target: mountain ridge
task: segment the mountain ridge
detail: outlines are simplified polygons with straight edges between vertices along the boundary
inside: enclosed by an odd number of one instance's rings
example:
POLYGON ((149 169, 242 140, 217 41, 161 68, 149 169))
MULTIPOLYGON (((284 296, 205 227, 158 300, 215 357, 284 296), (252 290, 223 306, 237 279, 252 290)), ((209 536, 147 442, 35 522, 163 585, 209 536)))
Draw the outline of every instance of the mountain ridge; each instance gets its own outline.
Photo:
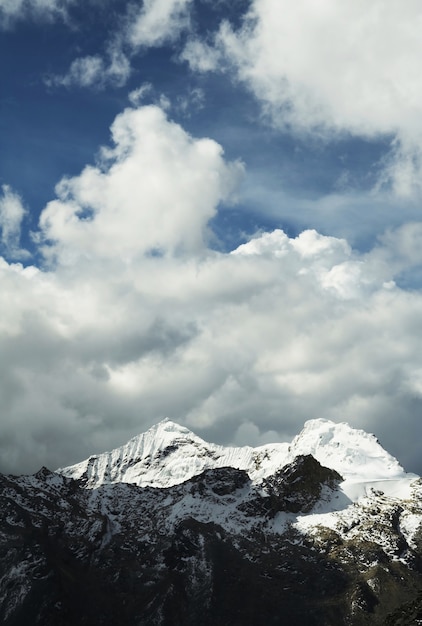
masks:
POLYGON ((87 487, 93 488, 102 484, 110 484, 116 482, 127 482, 143 486, 159 486, 164 487, 181 482, 201 471, 214 467, 231 466, 246 470, 254 481, 258 481, 301 454, 311 454, 320 462, 350 479, 366 477, 376 479, 402 478, 406 474, 396 459, 383 449, 375 437, 361 430, 351 428, 348 424, 319 419, 306 421, 302 431, 289 444, 284 442, 267 444, 254 448, 250 446, 236 447, 208 443, 186 428, 166 418, 143 433, 134 437, 124 445, 99 455, 94 455, 79 463, 56 470, 66 476, 84 480, 87 487))
POLYGON ((7 626, 23 626, 29 623, 39 626, 187 626, 228 624, 235 626, 285 625, 300 626, 404 626, 422 618, 422 480, 406 472, 372 435, 328 420, 311 420, 290 444, 269 444, 255 448, 226 448, 205 442, 184 427, 167 420, 110 452, 88 458, 85 462, 54 472, 44 468, 32 476, 0 476, 0 621, 7 626))

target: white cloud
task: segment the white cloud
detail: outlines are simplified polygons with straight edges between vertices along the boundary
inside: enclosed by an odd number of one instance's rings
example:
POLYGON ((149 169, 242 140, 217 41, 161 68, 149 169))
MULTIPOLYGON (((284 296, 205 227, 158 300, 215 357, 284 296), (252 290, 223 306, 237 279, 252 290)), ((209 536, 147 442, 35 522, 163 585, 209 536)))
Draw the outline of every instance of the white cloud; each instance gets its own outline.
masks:
POLYGON ((159 46, 166 42, 173 41, 177 39, 182 31, 188 28, 190 23, 190 18, 189 11, 192 0, 144 0, 142 7, 132 18, 132 23, 128 31, 128 40, 135 48, 143 46, 159 46))
POLYGON ((140 106, 143 102, 153 91, 153 86, 150 82, 146 82, 139 87, 131 91, 128 96, 130 103, 135 107, 140 106))
POLYGON ((45 82, 48 86, 81 87, 93 87, 97 89, 103 89, 107 86, 121 87, 126 84, 131 72, 130 62, 123 52, 116 46, 109 50, 108 58, 106 61, 101 55, 96 55, 81 57, 74 60, 71 64, 67 73, 63 75, 55 75, 46 77, 45 82))
POLYGON ((228 22, 223 23, 216 37, 214 50, 207 44, 196 41, 189 42, 182 56, 197 70, 216 69, 218 56, 223 54, 232 63, 239 78, 246 83, 261 102, 265 113, 275 126, 301 133, 312 133, 326 139, 350 133, 364 138, 394 140, 388 160, 385 165, 381 182, 391 184, 398 195, 410 195, 421 191, 422 169, 422 79, 420 71, 422 56, 422 41, 419 33, 422 16, 420 3, 415 0, 374 0, 369 4, 363 0, 351 2, 300 0, 254 0, 241 28, 235 31, 228 22))
POLYGON ((197 38, 191 37, 186 44, 180 55, 180 60, 188 62, 192 70, 202 72, 215 71, 222 68, 220 64, 224 58, 220 50, 204 42, 197 38))
POLYGON ((0 219, 1 241, 4 251, 10 256, 17 258, 29 255, 28 253, 20 248, 21 224, 26 212, 23 206, 20 196, 7 185, 2 185, 2 194, 0 197, 0 219))
POLYGON ((422 83, 418 69, 422 46, 418 32, 418 26, 421 16, 419 4, 411 0, 399 3, 376 0, 370 6, 361 0, 351 3, 338 3, 332 0, 316 4, 310 0, 300 0, 294 4, 285 0, 255 0, 249 17, 242 31, 234 33, 227 24, 221 30, 220 37, 239 65, 242 76, 271 108, 276 122, 304 130, 313 129, 344 131, 370 136, 381 133, 390 134, 398 128, 417 122, 418 101, 422 83), (401 119, 404 111, 412 118, 401 119))
POLYGON ((60 84, 64 86, 78 85, 84 87, 91 86, 104 80, 105 68, 103 60, 99 55, 76 58, 72 63, 67 74, 62 77, 58 77, 52 80, 56 84, 60 84))
POLYGON ((40 222, 44 237, 57 243, 49 250, 63 259, 72 259, 79 256, 112 258, 117 254, 127 259, 147 252, 163 254, 196 250, 203 248, 208 222, 215 214, 218 203, 229 198, 243 171, 241 163, 225 164, 221 147, 210 139, 193 139, 180 126, 169 121, 162 110, 154 105, 137 109, 127 109, 117 117, 111 128, 114 148, 102 150, 102 161, 97 167, 87 166, 79 177, 64 180, 56 187, 59 199, 50 203, 42 214, 40 222))

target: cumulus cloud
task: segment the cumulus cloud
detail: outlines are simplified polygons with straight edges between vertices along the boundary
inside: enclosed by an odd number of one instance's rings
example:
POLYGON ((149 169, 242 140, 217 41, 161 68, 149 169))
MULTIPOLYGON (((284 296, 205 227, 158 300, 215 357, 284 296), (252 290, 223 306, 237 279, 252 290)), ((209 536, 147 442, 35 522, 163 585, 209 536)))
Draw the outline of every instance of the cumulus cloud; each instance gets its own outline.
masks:
POLYGON ((422 17, 420 4, 413 0, 395 1, 374 0, 370 5, 362 0, 351 2, 300 0, 254 0, 241 28, 235 29, 227 22, 223 22, 215 38, 214 46, 196 39, 189 42, 182 56, 197 71, 213 70, 221 66, 222 56, 232 64, 238 77, 245 82, 262 104, 264 113, 275 126, 298 133, 311 133, 325 139, 351 134, 360 137, 382 139, 393 142, 380 179, 380 184, 392 185, 398 195, 410 195, 420 192, 422 153, 422 81, 419 69, 422 57, 422 45, 419 28, 422 17))
POLYGON ((421 267, 422 224, 413 223, 385 233, 369 253, 357 253, 346 240, 307 230, 292 238, 281 230, 261 233, 229 253, 216 252, 207 245, 207 225, 220 203, 228 200, 242 173, 242 165, 226 161, 221 147, 212 140, 192 137, 156 106, 125 109, 112 123, 112 145, 102 149, 97 164, 85 167, 79 175, 59 182, 56 198, 42 210, 38 235, 39 253, 45 255, 43 269, 0 261, 0 394, 2 398, 2 433, 0 453, 1 471, 34 471, 42 464, 55 468, 120 444, 167 415, 212 440, 227 443, 256 443, 293 436, 308 418, 321 417, 343 420, 376 433, 384 445, 410 469, 421 471, 418 440, 414 437, 422 404, 421 337, 422 294, 399 287, 403 270, 421 267))
POLYGON ((211 139, 193 139, 178 125, 168 120, 164 112, 158 106, 148 106, 137 109, 129 108, 117 117, 111 128, 114 147, 102 149, 99 165, 86 167, 79 177, 62 180, 57 187, 58 199, 50 203, 41 215, 40 224, 43 237, 56 243, 48 247, 48 254, 71 261, 78 256, 112 258, 118 255, 126 260, 142 254, 169 254, 198 250, 204 246, 208 221, 215 215, 218 202, 229 198, 243 171, 241 163, 225 164, 221 146, 211 139))

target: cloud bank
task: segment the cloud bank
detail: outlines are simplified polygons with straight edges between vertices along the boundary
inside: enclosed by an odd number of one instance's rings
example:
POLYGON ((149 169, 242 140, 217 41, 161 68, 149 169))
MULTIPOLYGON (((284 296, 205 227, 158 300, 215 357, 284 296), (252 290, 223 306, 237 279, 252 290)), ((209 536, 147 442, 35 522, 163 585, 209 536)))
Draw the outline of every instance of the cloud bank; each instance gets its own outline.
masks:
POLYGON ((384 444, 409 468, 420 471, 419 443, 415 439, 422 399, 421 336, 422 294, 399 287, 403 271, 418 271, 421 265, 422 225, 416 222, 384 234, 370 252, 363 254, 352 250, 347 241, 308 230, 293 239, 281 230, 260 233, 228 254, 210 248, 208 224, 221 203, 230 199, 243 173, 243 165, 225 160, 222 148, 213 140, 192 137, 156 106, 143 106, 121 112, 111 127, 112 143, 100 151, 97 164, 86 166, 80 174, 57 184, 57 196, 42 211, 37 235, 38 251, 44 258, 43 269, 1 261, 0 386, 2 405, 1 471, 35 471, 42 463, 54 468, 117 445, 168 415, 207 437, 223 442, 260 443, 272 438, 293 436, 307 419, 321 416, 346 421, 376 433, 384 444))
MULTIPOLYGON (((99 151, 97 161, 82 168, 78 175, 58 181, 53 199, 43 208, 34 237, 37 267, 12 261, 23 260, 19 231, 25 216, 24 201, 6 184, 0 197, 0 233, 4 258, 0 258, 0 392, 2 399, 2 436, 0 440, 0 472, 36 471, 42 464, 54 468, 120 444, 167 415, 210 439, 223 443, 257 443, 294 436, 306 419, 321 417, 344 420, 375 433, 407 468, 422 473, 418 437, 422 393, 421 332, 422 223, 415 218, 380 234, 371 249, 358 253, 345 238, 324 235, 308 227, 295 237, 281 230, 261 231, 229 253, 218 252, 211 225, 221 206, 233 202, 246 166, 226 158, 222 147, 210 138, 191 136, 165 112, 202 107, 206 91, 189 88, 190 103, 175 99, 172 110, 164 96, 155 98, 162 106, 141 106, 150 87, 146 84, 130 92, 131 106, 118 115, 112 124, 110 144, 99 151)), ((376 192, 350 195, 344 212, 368 224, 367 210, 372 199, 378 203, 377 224, 382 224, 380 187, 393 188, 397 195, 419 198, 422 163, 421 149, 420 8, 413 0, 365 3, 254 0, 239 27, 226 21, 205 40, 194 32, 190 0, 131 4, 130 19, 119 20, 102 51, 76 58, 65 75, 51 78, 51 85, 104 88, 123 86, 130 75, 133 59, 150 48, 188 40, 181 56, 195 72, 223 71, 247 87, 261 105, 265 122, 280 131, 326 143, 347 136, 386 143, 376 192)), ((54 18, 65 15, 66 2, 18 0, 0 5, 3 27, 22 17, 54 18)), ((330 221, 346 200, 340 193, 330 193, 325 203, 307 199, 306 210, 330 221)), ((284 215, 294 215, 297 207, 288 208, 289 195, 280 190, 284 215)), ((263 200, 269 191, 255 188, 249 198, 263 200)))

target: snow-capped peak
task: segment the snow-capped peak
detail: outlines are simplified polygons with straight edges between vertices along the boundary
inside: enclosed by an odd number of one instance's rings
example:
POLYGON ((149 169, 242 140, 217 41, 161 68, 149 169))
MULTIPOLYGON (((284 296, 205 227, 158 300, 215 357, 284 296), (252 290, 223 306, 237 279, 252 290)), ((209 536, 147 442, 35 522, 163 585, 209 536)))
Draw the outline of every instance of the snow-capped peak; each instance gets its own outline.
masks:
MULTIPOLYGON (((126 444, 109 452, 92 456, 85 461, 69 467, 56 470, 61 474, 76 479, 82 479, 86 487, 93 488, 106 484, 121 482, 132 483, 142 486, 168 487, 185 481, 207 469, 229 466, 238 469, 249 470, 262 473, 262 469, 268 465, 268 453, 261 461, 259 453, 255 453, 253 448, 247 446, 240 448, 226 447, 207 443, 188 429, 168 419, 165 419, 144 433, 134 437, 126 444)), ((277 466, 284 465, 288 444, 275 444, 275 447, 283 451, 283 463, 280 458, 277 466)))
MULTIPOLYGON (((192 435, 193 433, 187 428, 173 421, 166 417, 161 421, 151 427, 147 432, 156 433, 158 435, 162 433, 166 433, 170 436, 187 435, 192 435)), ((135 437, 135 438, 144 436, 142 434, 135 437)))
POLYGON ((314 419, 306 422, 301 433, 294 438, 289 449, 294 456, 301 454, 311 454, 323 465, 337 471, 345 478, 362 478, 385 479, 399 477, 404 475, 404 471, 396 459, 382 448, 375 436, 364 431, 353 428, 348 423, 336 423, 332 421, 323 419, 314 419))

